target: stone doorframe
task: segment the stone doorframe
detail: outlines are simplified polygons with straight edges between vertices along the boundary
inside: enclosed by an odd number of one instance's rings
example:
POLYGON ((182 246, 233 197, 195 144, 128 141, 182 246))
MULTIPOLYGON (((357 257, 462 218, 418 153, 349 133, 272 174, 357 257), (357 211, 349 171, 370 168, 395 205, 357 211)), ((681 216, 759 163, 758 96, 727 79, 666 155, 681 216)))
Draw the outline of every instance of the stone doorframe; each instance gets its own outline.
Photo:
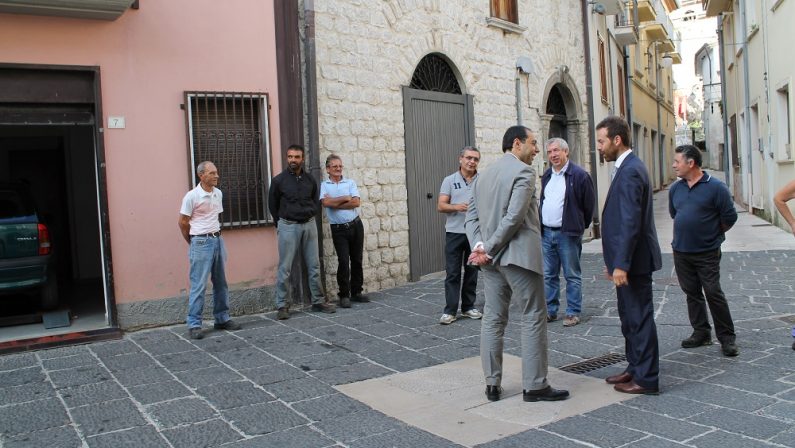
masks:
MULTIPOLYGON (((569 68, 565 65, 559 65, 546 81, 541 102, 541 110, 545 111, 551 90, 557 85, 563 98, 567 114, 567 130, 569 137, 570 159, 588 171, 590 163, 588 156, 589 152, 586 127, 589 121, 584 117, 582 103, 574 80, 569 74, 569 68)), ((540 117, 542 127, 540 131, 545 140, 549 132, 552 115, 541 112, 540 117)), ((545 148, 540 148, 541 152, 545 152, 545 148)))

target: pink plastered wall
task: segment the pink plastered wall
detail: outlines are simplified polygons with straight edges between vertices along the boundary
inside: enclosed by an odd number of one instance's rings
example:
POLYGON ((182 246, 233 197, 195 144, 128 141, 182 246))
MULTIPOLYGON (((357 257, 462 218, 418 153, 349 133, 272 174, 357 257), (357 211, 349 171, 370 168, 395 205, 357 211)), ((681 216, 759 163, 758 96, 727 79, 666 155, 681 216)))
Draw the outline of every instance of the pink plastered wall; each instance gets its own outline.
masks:
MULTIPOLYGON (((188 285, 188 246, 181 236, 177 224, 181 199, 189 188, 187 138, 185 111, 180 108, 186 91, 239 91, 268 93, 271 109, 269 114, 271 151, 275 175, 280 166, 278 101, 273 2, 268 0, 159 0, 141 2, 140 10, 128 10, 116 21, 104 21, 22 15, 0 14, 0 63, 100 66, 103 126, 107 126, 108 116, 125 116, 126 129, 104 129, 104 139, 115 301, 121 303, 178 296, 188 285)), ((226 231, 224 236, 229 254, 227 277, 233 289, 273 284, 278 258, 276 235, 273 228, 226 231)))

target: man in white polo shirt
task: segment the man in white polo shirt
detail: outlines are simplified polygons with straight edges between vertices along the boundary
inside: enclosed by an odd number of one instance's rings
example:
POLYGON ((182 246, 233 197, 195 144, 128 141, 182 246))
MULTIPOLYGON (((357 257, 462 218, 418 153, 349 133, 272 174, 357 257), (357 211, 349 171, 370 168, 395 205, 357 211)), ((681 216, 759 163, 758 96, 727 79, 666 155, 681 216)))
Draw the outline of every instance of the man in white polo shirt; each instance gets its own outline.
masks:
POLYGON ((183 237, 189 244, 190 278, 190 289, 187 321, 190 339, 203 339, 202 320, 205 293, 208 277, 213 281, 213 313, 215 320, 214 328, 221 330, 237 330, 242 327, 230 319, 228 301, 228 289, 224 266, 227 255, 220 232, 219 214, 223 211, 221 190, 216 187, 219 177, 217 168, 212 162, 204 161, 197 166, 197 173, 201 183, 188 192, 183 199, 178 223, 183 237))
POLYGON ((321 183, 320 196, 321 203, 326 210, 327 217, 329 221, 334 245, 338 260, 338 268, 336 277, 339 289, 339 306, 343 308, 351 308, 351 300, 364 303, 369 302, 369 298, 363 294, 363 265, 364 229, 363 224, 357 213, 357 209, 360 205, 360 196, 356 182, 352 179, 343 177, 343 162, 339 156, 332 154, 326 160, 326 168, 329 178, 321 183))
POLYGON ((478 267, 465 263, 470 254, 470 244, 466 236, 465 221, 468 204, 471 198, 471 185, 477 177, 477 169, 480 158, 480 152, 476 147, 468 146, 462 149, 459 156, 459 170, 443 179, 437 204, 437 211, 447 214, 445 227, 446 233, 445 246, 446 268, 445 291, 446 304, 439 323, 446 326, 455 321, 459 305, 459 297, 461 304, 461 316, 479 320, 483 314, 475 307, 478 267), (462 265, 464 272, 462 285, 462 265))

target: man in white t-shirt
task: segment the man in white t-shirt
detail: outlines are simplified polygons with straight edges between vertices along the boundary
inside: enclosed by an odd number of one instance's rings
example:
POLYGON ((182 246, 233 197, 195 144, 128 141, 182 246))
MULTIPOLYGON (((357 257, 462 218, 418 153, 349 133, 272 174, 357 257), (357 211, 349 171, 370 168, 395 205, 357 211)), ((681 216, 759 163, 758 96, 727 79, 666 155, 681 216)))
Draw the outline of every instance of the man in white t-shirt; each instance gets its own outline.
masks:
POLYGON ((197 173, 201 183, 188 192, 183 199, 178 223, 183 237, 189 244, 190 277, 190 289, 187 321, 190 339, 203 339, 202 320, 205 293, 208 277, 213 281, 213 313, 215 320, 214 328, 221 330, 237 330, 242 327, 230 319, 228 301, 228 289, 225 273, 225 261, 227 256, 220 230, 219 214, 223 212, 222 193, 217 187, 219 177, 217 168, 212 162, 204 161, 197 166, 197 173))

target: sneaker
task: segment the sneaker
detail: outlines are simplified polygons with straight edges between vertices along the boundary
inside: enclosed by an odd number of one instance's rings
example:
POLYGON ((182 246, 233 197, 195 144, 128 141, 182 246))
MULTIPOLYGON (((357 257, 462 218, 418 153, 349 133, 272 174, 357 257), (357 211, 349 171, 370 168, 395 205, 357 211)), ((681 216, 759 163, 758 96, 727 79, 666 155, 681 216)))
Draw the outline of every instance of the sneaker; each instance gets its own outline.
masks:
POLYGON ((340 297, 339 300, 339 306, 342 308, 351 308, 351 299, 348 297, 340 297))
POLYGON ((547 322, 552 322, 556 321, 558 317, 557 316, 556 314, 551 314, 547 315, 547 322))
POLYGON ((447 314, 443 314, 440 319, 439 323, 443 325, 448 325, 456 321, 456 316, 454 315, 447 314))
POLYGON ((685 339, 680 343, 683 348, 695 348, 700 346, 711 345, 712 343, 711 337, 709 334, 705 335, 703 334, 693 333, 689 338, 685 339))
POLYGON ((724 356, 731 357, 737 356, 739 354, 739 350, 737 346, 734 342, 727 342, 729 343, 721 344, 721 349, 724 356))
POLYGON ((311 311, 317 312, 328 313, 326 314, 336 313, 336 309, 334 305, 327 303, 315 303, 317 304, 312 304, 311 309, 311 311))
POLYGON ((218 330, 222 330, 233 331, 241 329, 242 327, 241 325, 237 323, 230 319, 230 320, 220 324, 219 323, 215 323, 214 325, 214 329, 218 330))
POLYGON ((580 319, 579 316, 575 315, 568 315, 564 318, 563 322, 563 326, 565 327, 569 327, 574 326, 580 323, 580 319))
POLYGON ((194 327, 189 329, 189 337, 192 339, 198 340, 203 338, 204 336, 202 329, 202 328, 198 327, 194 327))
POLYGON ((284 320, 289 319, 290 315, 288 309, 285 307, 283 307, 278 309, 277 315, 277 319, 280 320, 284 320))
POLYGON ((474 308, 462 313, 462 317, 467 317, 471 319, 481 319, 483 315, 480 311, 474 308))
POLYGON ((370 300, 367 296, 360 293, 358 294, 354 294, 351 299, 353 301, 361 303, 368 303, 371 301, 370 300))

